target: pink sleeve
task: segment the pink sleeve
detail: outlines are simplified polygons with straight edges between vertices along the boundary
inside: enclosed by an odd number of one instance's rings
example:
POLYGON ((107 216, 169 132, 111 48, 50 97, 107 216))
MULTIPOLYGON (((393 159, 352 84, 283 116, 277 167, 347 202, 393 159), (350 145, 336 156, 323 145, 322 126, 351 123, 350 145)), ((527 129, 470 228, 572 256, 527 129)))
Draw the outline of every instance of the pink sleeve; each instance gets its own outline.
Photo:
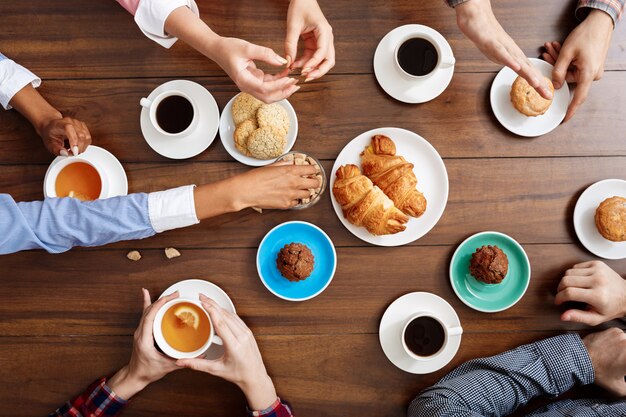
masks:
POLYGON ((140 0, 116 0, 119 4, 123 6, 126 10, 134 16, 136 13, 140 0))

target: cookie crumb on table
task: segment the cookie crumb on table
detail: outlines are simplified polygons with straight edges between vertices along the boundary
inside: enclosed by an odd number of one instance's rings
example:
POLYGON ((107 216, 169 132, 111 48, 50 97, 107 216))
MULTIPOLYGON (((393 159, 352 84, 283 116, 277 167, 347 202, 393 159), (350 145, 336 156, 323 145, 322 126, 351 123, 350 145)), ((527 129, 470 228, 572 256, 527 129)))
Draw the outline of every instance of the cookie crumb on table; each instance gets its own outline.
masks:
POLYGON ((126 256, 129 260, 134 261, 139 261, 142 257, 139 251, 135 250, 131 250, 133 251, 128 252, 126 256))
POLYGON ((171 248, 165 248, 165 250, 164 251, 167 258, 170 259, 181 256, 181 254, 177 249, 173 248, 169 247, 171 248))

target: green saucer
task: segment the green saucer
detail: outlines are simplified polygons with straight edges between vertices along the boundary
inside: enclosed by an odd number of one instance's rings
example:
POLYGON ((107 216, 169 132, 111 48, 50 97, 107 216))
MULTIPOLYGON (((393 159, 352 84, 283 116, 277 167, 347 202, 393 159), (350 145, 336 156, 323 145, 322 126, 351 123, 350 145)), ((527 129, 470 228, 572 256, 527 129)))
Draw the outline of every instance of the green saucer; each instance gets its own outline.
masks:
POLYGON ((498 312, 509 308, 519 301, 528 288, 531 272, 530 263, 524 250, 520 244, 512 238, 502 233, 489 231, 475 234, 461 243, 453 255, 450 266, 450 278, 453 289, 462 302, 474 309, 483 312, 498 312), (470 274, 469 267, 471 256, 477 249, 485 245, 497 245, 507 256, 509 262, 507 275, 500 284, 486 284, 477 280, 470 274))

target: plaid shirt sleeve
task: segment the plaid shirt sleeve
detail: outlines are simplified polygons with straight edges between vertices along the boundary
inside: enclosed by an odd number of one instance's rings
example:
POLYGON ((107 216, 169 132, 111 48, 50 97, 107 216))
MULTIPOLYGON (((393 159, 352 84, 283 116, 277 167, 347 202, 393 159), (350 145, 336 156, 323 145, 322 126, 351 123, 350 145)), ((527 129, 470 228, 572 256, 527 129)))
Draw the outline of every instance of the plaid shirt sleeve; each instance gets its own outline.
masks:
POLYGON ((582 21, 587 16, 591 9, 597 9, 602 10, 609 14, 613 20, 615 27, 620 19, 626 4, 626 0, 579 0, 576 10, 576 17, 582 21))
POLYGON ((456 7, 456 6, 470 0, 444 0, 446 4, 450 7, 456 7))
POLYGON ((249 417, 293 417, 292 409, 289 403, 278 398, 277 398, 275 402, 267 408, 259 411, 254 411, 247 408, 247 413, 249 417))
POLYGON ((65 404, 47 417, 114 417, 119 415, 127 403, 127 401, 117 396, 106 384, 106 378, 101 378, 92 384, 80 395, 65 404))
POLYGON ((492 357, 471 360, 460 366, 447 375, 434 386, 425 390, 410 403, 408 417, 426 417, 442 415, 485 416, 508 415, 535 397, 542 395, 556 396, 568 390, 577 384, 584 385, 593 383, 595 377, 591 361, 580 337, 576 334, 567 334, 535 342, 492 357))

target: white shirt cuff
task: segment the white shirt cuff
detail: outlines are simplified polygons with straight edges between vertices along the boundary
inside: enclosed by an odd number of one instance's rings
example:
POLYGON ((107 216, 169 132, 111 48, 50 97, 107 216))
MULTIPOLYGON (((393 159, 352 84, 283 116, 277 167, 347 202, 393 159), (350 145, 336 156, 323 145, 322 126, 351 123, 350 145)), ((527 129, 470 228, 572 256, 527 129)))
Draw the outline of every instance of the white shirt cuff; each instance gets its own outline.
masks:
POLYGON ((150 222, 154 230, 158 233, 168 230, 185 227, 199 223, 195 210, 194 195, 194 191, 195 185, 189 185, 163 191, 150 193, 148 199, 148 206, 150 222))
POLYGON ((164 26, 167 18, 174 10, 180 7, 189 7, 199 17, 199 10, 194 0, 141 0, 138 6, 135 16, 135 21, 144 34, 149 38, 166 48, 170 48, 177 40, 177 38, 166 34, 164 26))
POLYGON ((41 79, 24 67, 9 59, 0 54, 0 104, 7 110, 11 109, 9 103, 15 94, 30 83, 35 89, 41 85, 41 79))

